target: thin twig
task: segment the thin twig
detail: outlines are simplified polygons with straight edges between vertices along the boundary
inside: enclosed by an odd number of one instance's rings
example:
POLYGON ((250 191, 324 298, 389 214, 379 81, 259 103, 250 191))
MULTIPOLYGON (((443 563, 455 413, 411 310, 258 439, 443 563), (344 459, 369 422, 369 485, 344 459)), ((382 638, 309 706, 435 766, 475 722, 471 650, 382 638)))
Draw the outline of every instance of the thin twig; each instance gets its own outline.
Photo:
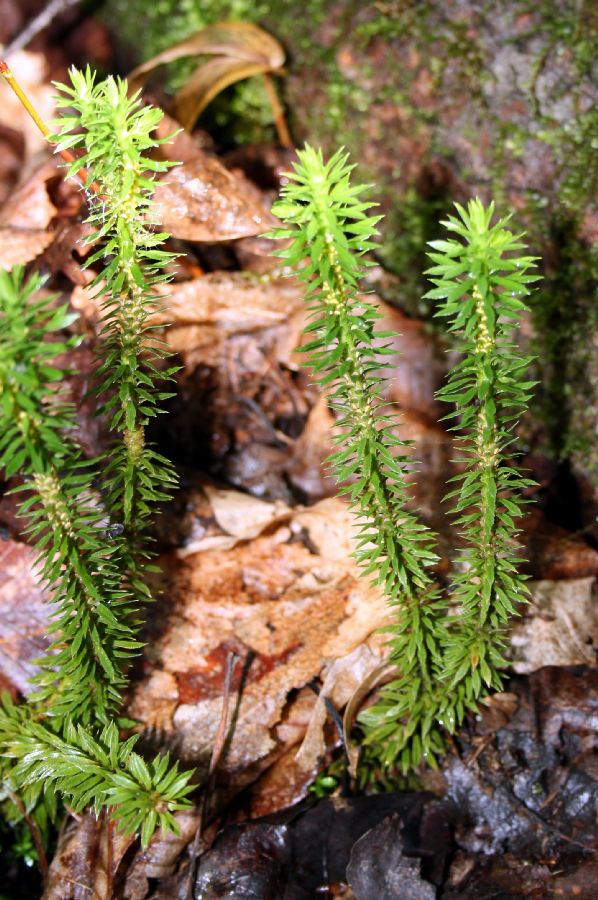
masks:
POLYGON ((36 824, 30 816, 20 798, 4 785, 4 789, 7 795, 20 812, 30 831, 38 855, 39 865, 44 885, 47 881, 49 870, 49 866, 42 839, 38 828, 36 824))
POLYGON ((4 53, 7 58, 15 52, 24 48, 59 15, 78 3, 80 0, 52 0, 36 17, 34 17, 30 22, 12 42, 5 48, 4 53))
MULTIPOLYGON (((4 59, 0 59, 0 73, 17 97, 32 119, 44 137, 49 141, 51 133, 46 123, 42 120, 37 111, 29 99, 8 65, 4 59)), ((87 184, 89 177, 87 170, 83 166, 73 175, 81 184, 84 189, 92 191, 97 194, 102 193, 99 184, 95 181, 90 184, 87 184)), ((57 151, 67 163, 71 164, 76 161, 76 157, 67 149, 57 151)))
POLYGON ((193 890, 199 859, 201 842, 204 824, 207 818, 209 801, 212 791, 215 773, 223 753, 227 741, 229 711, 232 682, 235 666, 239 657, 236 653, 232 652, 228 655, 223 693, 223 699, 220 720, 215 738, 208 770, 208 774, 200 806, 198 825, 191 850, 191 859, 189 868, 186 900, 193 900, 193 890))

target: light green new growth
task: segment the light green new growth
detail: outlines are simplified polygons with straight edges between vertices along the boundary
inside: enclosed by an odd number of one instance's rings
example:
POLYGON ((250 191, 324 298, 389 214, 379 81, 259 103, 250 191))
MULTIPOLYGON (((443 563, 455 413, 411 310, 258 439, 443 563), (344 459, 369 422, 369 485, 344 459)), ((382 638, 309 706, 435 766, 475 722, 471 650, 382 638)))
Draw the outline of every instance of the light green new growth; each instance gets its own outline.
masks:
POLYGON ((110 78, 96 86, 90 73, 71 72, 72 88, 63 87, 63 104, 79 113, 59 121, 61 146, 85 149, 72 170, 85 166, 101 194, 89 197, 96 249, 88 264, 105 263, 95 282, 104 306, 98 393, 111 428, 122 440, 104 459, 85 461, 73 436, 76 426, 75 409, 65 401, 61 383, 67 374, 52 362, 79 342, 59 336, 74 318, 52 298, 36 298, 42 281, 36 275, 24 282, 22 269, 0 274, 0 464, 7 477, 23 473, 25 497, 19 512, 28 519, 27 531, 36 541, 43 579, 57 604, 51 631, 55 638, 35 680, 39 686, 29 703, 16 708, 6 696, 0 706, 1 800, 19 794, 26 809, 39 823, 54 816, 58 794, 74 809, 107 805, 125 832, 140 833, 145 844, 157 826, 175 829, 172 812, 186 805, 191 773, 180 773, 163 756, 146 765, 132 750, 132 740, 121 744, 113 718, 120 706, 130 660, 142 646, 137 637, 140 602, 151 598, 143 577, 142 561, 149 555, 143 534, 154 503, 165 498, 174 481, 173 468, 146 443, 145 427, 166 397, 157 384, 173 372, 158 370, 165 351, 154 336, 147 318, 157 309, 153 288, 167 278, 163 268, 172 256, 159 248, 166 235, 156 234, 151 226, 152 172, 163 171, 169 164, 152 161, 146 154, 160 142, 151 136, 163 113, 127 97, 126 83, 110 78))
POLYGON ((455 427, 463 471, 454 479, 458 486, 450 493, 465 542, 452 583, 452 599, 460 608, 456 626, 450 629, 444 664, 450 691, 462 696, 468 706, 487 688, 500 690, 505 627, 527 596, 527 587, 517 569, 520 560, 516 540, 524 502, 523 491, 534 484, 510 464, 515 425, 530 401, 534 384, 525 377, 532 359, 523 355, 516 345, 516 325, 526 309, 523 299, 539 276, 528 274, 536 258, 519 254, 525 247, 520 238, 505 228, 506 218, 491 226, 495 204, 486 207, 477 199, 470 201, 466 209, 456 204, 457 214, 443 223, 457 238, 432 242, 429 256, 434 264, 427 272, 435 286, 426 296, 441 301, 435 314, 448 320, 462 359, 451 371, 446 385, 437 396, 456 407, 446 418, 458 419, 455 427))
POLYGON ((152 199, 155 187, 153 173, 165 172, 173 163, 152 159, 147 152, 165 142, 152 134, 164 115, 161 110, 141 104, 138 93, 129 99, 126 82, 112 77, 98 84, 89 69, 85 73, 71 70, 72 87, 62 86, 58 106, 76 112, 58 119, 59 131, 55 138, 59 150, 76 148, 84 151, 68 171, 72 175, 85 166, 91 183, 99 185, 99 195, 91 195, 88 221, 95 230, 87 241, 100 244, 86 265, 103 264, 93 286, 103 305, 102 356, 97 392, 103 398, 100 411, 109 415, 111 429, 122 434, 122 442, 107 456, 106 501, 113 519, 124 524, 130 542, 136 544, 156 502, 166 499, 176 480, 171 464, 147 444, 145 431, 149 420, 161 412, 160 402, 172 395, 156 389, 159 382, 169 378, 174 370, 159 371, 158 364, 167 354, 147 320, 160 308, 154 288, 170 278, 164 269, 174 255, 159 248, 168 235, 153 230, 152 199))
POLYGON ((523 502, 518 492, 530 484, 506 461, 505 454, 513 440, 513 425, 528 401, 530 384, 521 379, 529 360, 518 355, 512 343, 512 322, 520 313, 532 258, 502 259, 502 253, 518 251, 523 245, 500 224, 490 228, 493 206, 486 211, 479 201, 473 201, 460 224, 452 218, 449 223, 467 242, 435 242, 432 257, 435 288, 428 296, 448 299, 438 314, 454 316, 452 330, 462 335, 463 361, 455 368, 440 398, 458 403, 461 420, 461 446, 467 457, 456 504, 468 547, 462 552, 451 601, 458 611, 452 614, 434 581, 433 535, 407 509, 405 444, 392 433, 393 420, 382 413, 383 355, 391 351, 382 342, 392 335, 374 331, 378 310, 358 293, 358 284, 379 218, 367 214, 371 205, 360 200, 365 187, 350 185, 351 168, 341 151, 325 164, 320 153, 306 145, 288 178, 273 212, 287 225, 273 234, 290 243, 278 253, 307 285, 311 316, 308 364, 339 414, 334 440, 341 448, 330 458, 335 474, 356 513, 359 536, 355 556, 396 610, 390 641, 390 660, 397 666, 398 678, 382 688, 377 703, 359 716, 367 731, 366 743, 378 746, 383 763, 397 763, 404 772, 424 759, 433 766, 443 749, 442 727, 451 733, 484 692, 500 685, 502 627, 525 594, 511 537, 517 532, 512 517, 517 515, 523 502))

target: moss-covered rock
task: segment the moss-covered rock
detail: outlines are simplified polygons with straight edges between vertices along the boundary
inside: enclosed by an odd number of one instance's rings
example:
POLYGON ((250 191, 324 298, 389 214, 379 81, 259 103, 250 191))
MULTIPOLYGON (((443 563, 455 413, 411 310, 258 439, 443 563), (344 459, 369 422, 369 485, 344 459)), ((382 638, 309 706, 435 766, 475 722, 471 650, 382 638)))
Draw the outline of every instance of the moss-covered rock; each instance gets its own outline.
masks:
MULTIPOLYGON (((498 0, 382 0, 378 2, 311 0, 299 7, 294 0, 156 0, 108 0, 109 15, 123 39, 138 47, 138 34, 145 34, 144 58, 215 19, 240 18, 259 22, 284 43, 289 59, 285 97, 295 138, 321 144, 327 152, 346 145, 360 165, 360 177, 372 180, 384 214, 382 261, 396 275, 393 299, 410 312, 422 316, 424 243, 438 234, 437 220, 455 199, 463 200, 474 194, 495 198, 500 209, 514 208, 534 252, 541 257, 544 279, 535 303, 535 332, 543 385, 539 399, 553 453, 570 458, 592 483, 598 486, 598 360, 598 313, 596 298, 598 214, 595 204, 598 181, 598 90, 591 70, 598 36, 598 8, 589 0, 514 0, 508 4, 498 0)), ((268 136, 269 113, 256 85, 231 92, 216 110, 222 124, 237 122, 236 137, 268 136)))

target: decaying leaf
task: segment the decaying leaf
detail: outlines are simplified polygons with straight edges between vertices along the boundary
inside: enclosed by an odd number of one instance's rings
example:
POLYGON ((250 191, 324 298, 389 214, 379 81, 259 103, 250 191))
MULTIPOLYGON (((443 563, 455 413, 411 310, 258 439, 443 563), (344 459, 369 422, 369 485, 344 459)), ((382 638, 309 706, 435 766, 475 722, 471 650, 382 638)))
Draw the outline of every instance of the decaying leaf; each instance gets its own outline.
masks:
POLYGON ((373 672, 378 670, 380 665, 380 656, 364 643, 345 656, 330 663, 322 674, 323 682, 317 701, 303 741, 297 753, 297 762, 301 768, 312 769, 322 757, 325 751, 324 727, 328 714, 324 699, 329 698, 336 708, 343 709, 362 682, 373 672))
POLYGON ((198 150, 193 158, 170 170, 158 185, 155 194, 154 216, 163 229, 175 237, 189 241, 208 242, 227 241, 260 234, 276 225, 277 221, 263 205, 255 190, 243 178, 228 171, 216 158, 198 150))
POLYGON ((11 195, 0 210, 0 268, 10 270, 13 266, 29 262, 37 257, 53 242, 54 234, 48 228, 50 221, 56 214, 56 209, 49 199, 45 183, 50 173, 55 174, 54 166, 45 165, 11 195))
POLYGON ((549 520, 544 512, 537 508, 532 508, 527 511, 522 524, 524 531, 523 538, 527 553, 526 571, 531 577, 552 581, 575 579, 593 576, 598 578, 598 551, 580 534, 573 533, 549 520))
POLYGON ((479 715, 477 719, 476 731, 481 735, 489 734, 494 735, 500 729, 505 727, 509 722, 517 710, 519 703, 518 695, 510 692, 499 692, 485 697, 481 702, 479 715))
POLYGON ((201 113, 214 97, 231 84, 255 75, 279 72, 284 63, 284 51, 279 42, 260 27, 248 22, 230 21, 210 25, 164 51, 143 64, 130 73, 129 80, 133 87, 138 87, 157 66, 188 56, 210 56, 214 58, 201 64, 175 98, 175 114, 186 129, 190 130, 201 113))
MULTIPOLYGON (((177 749, 184 758, 200 763, 208 758, 218 721, 226 656, 233 649, 245 664, 244 688, 229 749, 222 768, 232 776, 242 772, 277 749, 275 726, 279 723, 290 692, 304 686, 334 660, 342 659, 366 642, 388 615, 383 597, 363 580, 350 556, 353 526, 351 514, 341 500, 328 500, 308 510, 285 510, 281 504, 259 504, 257 517, 255 502, 237 494, 238 508, 233 514, 234 492, 211 492, 216 504, 215 516, 236 535, 237 544, 226 551, 208 549, 181 557, 179 552, 163 558, 170 584, 167 592, 173 601, 164 632, 153 645, 153 675, 137 687, 130 713, 147 724, 153 724, 156 690, 151 688, 152 679, 168 677, 169 691, 176 684, 177 698, 170 702, 172 728, 176 731, 177 749), (254 534, 259 528, 266 529, 256 537, 241 537, 254 534)), ((360 652, 369 658, 380 654, 382 641, 377 635, 370 646, 360 652)), ((326 691, 335 697, 335 673, 331 673, 326 691)), ((355 687, 347 683, 340 692, 347 700, 355 687)), ((338 680, 350 677, 339 663, 338 680)), ((166 725, 163 706, 160 725, 166 725)))
POLYGON ((312 501, 336 492, 336 487, 329 468, 324 465, 333 450, 332 437, 332 428, 334 424, 334 417, 326 397, 321 396, 310 411, 303 431, 294 444, 292 462, 288 469, 288 478, 292 485, 307 499, 312 501))
POLYGON ((434 900, 438 894, 435 886, 424 879, 421 874, 422 862, 407 855, 402 837, 404 822, 395 815, 386 819, 359 839, 353 846, 349 863, 347 867, 347 879, 354 893, 355 900, 368 900, 375 897, 384 900, 399 896, 403 900, 434 900))
POLYGON ((127 850, 133 842, 132 837, 126 837, 102 814, 98 820, 93 813, 88 812, 77 822, 70 822, 66 830, 62 832, 58 847, 50 868, 49 878, 43 896, 43 900, 110 900, 115 896, 114 887, 119 866, 127 850))
POLYGON ((36 551, 25 544, 9 540, 0 540, 0 679, 2 686, 14 693, 26 694, 31 691, 30 680, 37 670, 32 661, 45 654, 48 646, 47 632, 50 611, 48 594, 38 584, 35 573, 36 551))
POLYGON ((515 623, 511 636, 513 667, 517 673, 529 673, 548 665, 568 666, 580 664, 595 665, 598 640, 598 611, 593 594, 594 577, 557 581, 544 580, 533 583, 531 601, 523 610, 523 618, 515 623))
POLYGON ((127 870, 125 884, 124 896, 129 900, 142 900, 149 894, 149 887, 148 878, 165 878, 172 874, 179 858, 186 845, 192 840, 197 829, 199 817, 196 811, 186 810, 175 813, 179 833, 156 831, 148 847, 144 850, 139 849, 127 870))
POLYGON ((290 361, 300 336, 305 315, 300 289, 291 279, 274 278, 262 279, 240 273, 212 273, 172 287, 163 297, 167 317, 173 323, 166 333, 166 339, 171 349, 182 357, 188 373, 200 364, 216 368, 224 374, 232 368, 230 360, 235 360, 235 370, 249 366, 254 372, 267 365, 272 358, 290 361), (261 349, 265 342, 269 353, 261 349), (261 331, 264 339, 256 337, 261 331))
POLYGON ((169 286, 164 295, 164 302, 167 309, 163 318, 176 327, 193 324, 216 326, 228 333, 257 331, 280 323, 300 306, 301 298, 300 288, 290 279, 274 278, 261 278, 237 272, 211 273, 193 280, 169 286))
POLYGON ((253 819, 278 812, 291 806, 304 798, 321 768, 321 760, 317 758, 311 768, 301 764, 297 757, 297 749, 312 718, 317 698, 312 690, 307 687, 301 689, 292 697, 284 708, 281 720, 275 729, 275 736, 279 749, 279 755, 272 753, 269 757, 268 766, 260 777, 246 790, 248 816, 253 819))

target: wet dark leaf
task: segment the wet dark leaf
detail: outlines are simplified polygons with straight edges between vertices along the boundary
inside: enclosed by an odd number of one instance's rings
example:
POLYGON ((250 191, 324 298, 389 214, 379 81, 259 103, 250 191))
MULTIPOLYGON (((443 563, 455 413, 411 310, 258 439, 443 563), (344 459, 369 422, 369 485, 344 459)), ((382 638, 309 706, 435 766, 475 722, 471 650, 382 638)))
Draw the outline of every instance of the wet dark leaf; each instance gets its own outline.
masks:
POLYGON ((156 208, 155 215, 162 228, 175 237, 191 241, 206 242, 226 241, 261 234, 278 223, 264 206, 255 189, 239 175, 233 175, 214 157, 198 150, 191 159, 169 171, 157 188, 155 195, 156 208))
POLYGON ((355 900, 394 900, 399 897, 403 900, 436 900, 436 888, 420 876, 421 861, 404 856, 404 846, 401 837, 402 824, 399 816, 393 816, 366 833, 353 847, 349 864, 347 868, 347 879, 355 895, 355 900))

